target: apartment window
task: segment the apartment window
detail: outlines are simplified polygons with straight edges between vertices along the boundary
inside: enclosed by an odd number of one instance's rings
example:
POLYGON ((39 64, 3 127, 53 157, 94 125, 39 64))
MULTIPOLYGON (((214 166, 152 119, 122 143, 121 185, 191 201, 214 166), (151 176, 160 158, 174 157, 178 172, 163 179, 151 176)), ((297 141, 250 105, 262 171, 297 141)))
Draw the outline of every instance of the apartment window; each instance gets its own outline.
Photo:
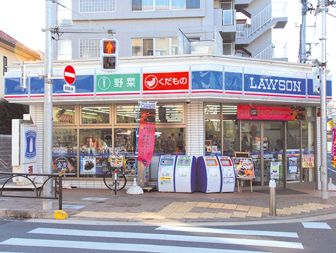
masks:
POLYGON ((132 0, 132 10, 134 11, 138 11, 159 10, 174 10, 193 9, 199 9, 200 7, 200 0, 132 0))
POLYGON ((61 26, 62 25, 68 25, 72 23, 72 13, 71 8, 70 10, 72 0, 58 0, 59 5, 57 5, 57 24, 61 26), (67 7, 69 8, 66 8, 67 7))
POLYGON ((178 54, 178 41, 176 37, 171 38, 167 37, 164 37, 160 38, 136 38, 132 39, 132 56, 149 56, 156 55, 154 56, 169 55, 174 55, 178 54))
POLYGON ((200 0, 186 0, 186 8, 189 9, 200 9, 200 0))
POLYGON ((96 39, 84 39, 80 40, 80 58, 95 58, 99 57, 99 52, 100 40, 96 39))
POLYGON ((143 55, 146 56, 152 56, 153 54, 153 48, 154 46, 153 39, 143 39, 143 55))
POLYGON ((56 43, 58 43, 58 54, 57 59, 60 60, 70 60, 72 57, 72 47, 71 40, 60 40, 56 43))
POLYGON ((223 54, 226 55, 232 55, 233 53, 233 44, 231 43, 223 43, 223 54))
POLYGON ((115 11, 115 0, 80 0, 79 5, 80 3, 79 9, 80 7, 80 12, 110 12, 115 11))
POLYGON ((8 60, 6 56, 3 56, 3 74, 4 76, 7 71, 8 61, 8 60))

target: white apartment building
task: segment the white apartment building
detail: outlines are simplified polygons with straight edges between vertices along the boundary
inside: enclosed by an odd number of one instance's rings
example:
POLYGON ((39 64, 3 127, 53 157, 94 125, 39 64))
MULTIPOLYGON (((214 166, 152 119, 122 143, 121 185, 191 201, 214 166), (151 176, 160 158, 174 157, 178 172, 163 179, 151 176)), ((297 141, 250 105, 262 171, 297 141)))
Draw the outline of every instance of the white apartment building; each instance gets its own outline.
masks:
POLYGON ((269 0, 126 0, 62 0, 57 7, 57 25, 60 29, 59 37, 55 34, 57 42, 56 58, 62 59, 95 58, 99 56, 99 47, 100 39, 108 36, 107 31, 112 29, 113 35, 119 42, 119 55, 123 57, 136 56, 155 56, 185 54, 198 54, 203 53, 221 55, 234 55, 266 59, 286 59, 285 46, 276 44, 272 39, 272 29, 284 28, 287 22, 286 11, 286 1, 280 3, 269 0))

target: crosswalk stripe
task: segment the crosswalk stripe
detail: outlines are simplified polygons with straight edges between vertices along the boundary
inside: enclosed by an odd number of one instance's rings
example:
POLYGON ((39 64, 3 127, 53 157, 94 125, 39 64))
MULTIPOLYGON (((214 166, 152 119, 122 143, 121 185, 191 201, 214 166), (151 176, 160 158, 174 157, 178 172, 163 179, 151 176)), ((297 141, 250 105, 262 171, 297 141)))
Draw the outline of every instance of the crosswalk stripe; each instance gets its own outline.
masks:
POLYGON ((299 238, 298 234, 294 232, 280 232, 272 231, 252 230, 248 230, 226 229, 217 229, 198 227, 193 227, 165 226, 161 226, 155 229, 157 230, 170 231, 193 232, 204 233, 225 234, 243 235, 258 236, 280 237, 293 238, 299 238))
POLYGON ((7 245, 24 246, 37 247, 60 248, 85 249, 98 250, 121 251, 146 252, 169 253, 173 252, 194 253, 224 253, 222 252, 231 253, 267 253, 260 251, 253 251, 221 249, 205 248, 187 247, 169 246, 165 246, 146 244, 115 243, 95 242, 86 241, 60 240, 29 239, 21 238, 12 238, 0 243, 0 245, 7 245))
POLYGON ((142 239, 149 240, 147 239, 170 241, 198 242, 203 243, 233 244, 236 245, 262 246, 267 247, 288 248, 299 249, 303 249, 303 245, 301 243, 270 240, 254 239, 249 239, 217 237, 194 236, 184 235, 155 234, 145 233, 119 232, 103 231, 86 230, 68 229, 46 228, 36 228, 28 233, 40 234, 59 235, 86 236, 89 237, 127 238, 130 239, 142 239))

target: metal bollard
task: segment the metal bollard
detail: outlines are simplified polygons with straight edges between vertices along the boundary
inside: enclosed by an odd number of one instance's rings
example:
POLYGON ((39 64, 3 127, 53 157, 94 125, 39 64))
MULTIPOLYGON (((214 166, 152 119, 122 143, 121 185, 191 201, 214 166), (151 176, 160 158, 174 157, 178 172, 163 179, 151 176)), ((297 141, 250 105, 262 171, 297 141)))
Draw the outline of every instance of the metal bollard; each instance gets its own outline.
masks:
POLYGON ((269 197, 269 214, 272 216, 276 216, 276 184, 275 180, 270 180, 269 183, 270 194, 269 197))

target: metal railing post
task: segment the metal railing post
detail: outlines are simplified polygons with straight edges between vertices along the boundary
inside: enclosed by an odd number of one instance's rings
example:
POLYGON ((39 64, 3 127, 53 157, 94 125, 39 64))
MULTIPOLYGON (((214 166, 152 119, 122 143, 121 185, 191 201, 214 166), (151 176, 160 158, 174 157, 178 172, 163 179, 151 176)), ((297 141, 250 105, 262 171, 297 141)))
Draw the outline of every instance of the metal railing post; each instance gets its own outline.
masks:
POLYGON ((271 179, 269 182, 270 195, 269 196, 269 214, 272 216, 276 216, 276 184, 275 180, 271 179))

